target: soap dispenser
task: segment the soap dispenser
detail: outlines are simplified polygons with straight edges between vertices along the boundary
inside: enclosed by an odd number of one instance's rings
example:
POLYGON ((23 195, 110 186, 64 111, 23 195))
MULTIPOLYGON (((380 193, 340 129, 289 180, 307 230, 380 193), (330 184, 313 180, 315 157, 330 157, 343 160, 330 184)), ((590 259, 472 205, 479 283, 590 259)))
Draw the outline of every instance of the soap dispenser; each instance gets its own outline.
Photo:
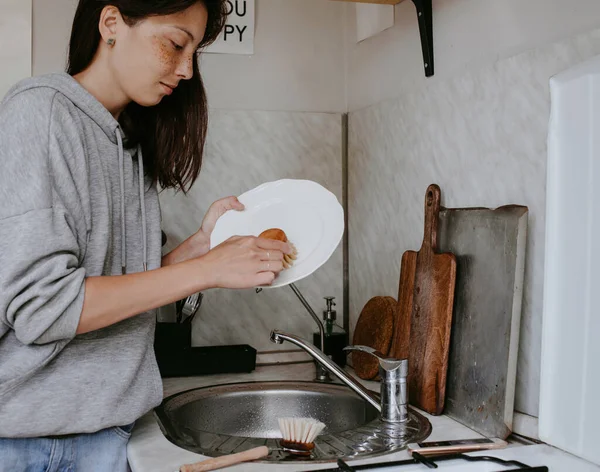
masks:
MULTIPOLYGON (((323 311, 324 331, 324 340, 325 354, 331 358, 338 366, 345 367, 346 363, 346 357, 347 353, 343 350, 348 344, 348 333, 336 323, 337 314, 333 307, 336 306, 335 301, 335 297, 323 297, 326 301, 326 310, 323 311)), ((320 332, 313 333, 313 344, 320 348, 320 332)))

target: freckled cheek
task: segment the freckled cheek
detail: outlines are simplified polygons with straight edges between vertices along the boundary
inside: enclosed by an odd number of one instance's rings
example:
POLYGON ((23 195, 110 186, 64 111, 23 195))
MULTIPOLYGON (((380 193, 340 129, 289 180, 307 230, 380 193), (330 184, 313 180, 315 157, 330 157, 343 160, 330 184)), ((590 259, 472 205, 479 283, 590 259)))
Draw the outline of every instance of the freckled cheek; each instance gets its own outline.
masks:
POLYGON ((189 71, 193 72, 193 57, 188 57, 185 63, 185 70, 189 70, 189 71))
POLYGON ((158 61, 159 67, 162 72, 169 72, 173 70, 176 66, 176 60, 175 56, 172 51, 167 45, 163 44, 159 44, 156 50, 156 56, 158 61))

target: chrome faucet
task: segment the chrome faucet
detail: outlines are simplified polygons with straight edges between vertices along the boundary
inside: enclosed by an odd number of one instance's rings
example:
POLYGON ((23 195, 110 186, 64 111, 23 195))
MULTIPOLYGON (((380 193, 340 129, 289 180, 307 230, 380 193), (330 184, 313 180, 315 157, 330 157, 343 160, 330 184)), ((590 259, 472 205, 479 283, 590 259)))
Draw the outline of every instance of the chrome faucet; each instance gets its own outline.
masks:
POLYGON ((381 378, 380 391, 381 404, 376 400, 367 389, 362 386, 357 380, 337 366, 331 359, 313 345, 297 336, 285 333, 278 330, 273 330, 270 337, 271 341, 277 344, 281 344, 285 341, 291 342, 304 350, 325 368, 335 375, 340 380, 380 412, 381 420, 390 423, 405 423, 408 419, 408 393, 407 388, 408 360, 386 358, 379 352, 367 346, 349 346, 343 349, 348 351, 353 350, 364 352, 374 356, 379 360, 379 373, 381 378))
MULTIPOLYGON (((325 329, 322 322, 305 298, 295 284, 291 283, 289 286, 295 294, 316 323, 318 327, 320 335, 320 348, 321 352, 325 353, 325 329)), ((322 382, 333 382, 328 372, 319 362, 315 362, 316 366, 316 376, 315 380, 322 382)), ((256 291, 257 294, 262 292, 262 288, 257 288, 256 291)))
MULTIPOLYGON (((321 352, 325 353, 325 338, 324 327, 322 322, 296 286, 295 284, 291 283, 290 287, 315 321, 317 323, 320 334, 320 348, 321 352)), ((316 362, 316 380, 323 382, 333 382, 328 371, 320 363, 316 362)))

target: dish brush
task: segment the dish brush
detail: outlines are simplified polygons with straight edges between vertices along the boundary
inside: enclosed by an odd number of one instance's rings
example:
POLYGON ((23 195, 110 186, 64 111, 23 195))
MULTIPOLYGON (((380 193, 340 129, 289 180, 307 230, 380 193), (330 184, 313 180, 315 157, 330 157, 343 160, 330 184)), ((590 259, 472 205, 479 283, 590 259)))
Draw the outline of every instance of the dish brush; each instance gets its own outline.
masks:
POLYGON ((325 424, 317 420, 310 418, 279 418, 278 420, 281 433, 283 437, 279 442, 284 451, 288 451, 296 455, 304 455, 309 456, 312 452, 315 446, 314 441, 321 432, 325 428, 325 424))
POLYGON ((288 269, 292 267, 298 255, 298 251, 294 244, 289 240, 285 232, 278 228, 272 228, 262 232, 258 237, 267 239, 276 240, 288 243, 292 250, 292 254, 284 254, 283 267, 284 269, 288 269))
POLYGON ((262 446, 234 454, 212 458, 193 464, 185 465, 180 468, 178 472, 204 472, 216 470, 241 463, 260 459, 267 456, 273 450, 281 450, 295 456, 310 456, 315 446, 314 441, 325 427, 323 423, 311 418, 280 418, 278 420, 282 438, 280 442, 281 449, 270 449, 266 446, 262 446))

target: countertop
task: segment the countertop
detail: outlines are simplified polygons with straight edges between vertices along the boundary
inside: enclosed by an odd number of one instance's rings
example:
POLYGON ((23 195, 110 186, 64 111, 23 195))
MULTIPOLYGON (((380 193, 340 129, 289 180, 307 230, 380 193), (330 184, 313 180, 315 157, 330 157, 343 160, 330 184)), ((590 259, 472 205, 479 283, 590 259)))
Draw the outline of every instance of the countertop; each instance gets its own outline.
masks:
MULTIPOLYGON (((132 472, 175 472, 184 464, 193 463, 203 460, 204 456, 182 449, 168 441, 162 434, 153 412, 149 412, 136 423, 128 447, 128 456, 132 472)), ((250 374, 227 374, 193 377, 164 379, 164 397, 193 388, 229 383, 274 380, 314 380, 314 364, 310 363, 258 367, 250 374)), ((512 444, 504 451, 494 451, 494 456, 522 460, 531 466, 540 465, 552 466, 551 470, 569 470, 585 472, 600 471, 600 468, 546 445, 535 445, 527 446, 512 444)), ((435 417, 420 411, 431 422, 432 432, 427 441, 435 441, 457 439, 477 438, 481 435, 448 417, 442 415, 435 417)), ((267 470, 275 472, 288 471, 330 469, 336 467, 335 463, 309 465, 305 464, 282 464, 246 463, 227 469, 233 471, 259 472, 267 470)), ((395 453, 363 460, 352 461, 351 465, 401 460, 411 458, 406 450, 395 453)), ((377 382, 361 382, 369 389, 378 391, 379 387, 377 382)), ((422 466, 410 467, 402 467, 402 470, 422 470, 422 466)), ((463 463, 459 468, 467 471, 463 463)), ((497 468, 475 470, 499 470, 497 468)), ((379 470, 393 470, 391 468, 379 470)), ((447 470, 460 470, 451 468, 447 470)))

